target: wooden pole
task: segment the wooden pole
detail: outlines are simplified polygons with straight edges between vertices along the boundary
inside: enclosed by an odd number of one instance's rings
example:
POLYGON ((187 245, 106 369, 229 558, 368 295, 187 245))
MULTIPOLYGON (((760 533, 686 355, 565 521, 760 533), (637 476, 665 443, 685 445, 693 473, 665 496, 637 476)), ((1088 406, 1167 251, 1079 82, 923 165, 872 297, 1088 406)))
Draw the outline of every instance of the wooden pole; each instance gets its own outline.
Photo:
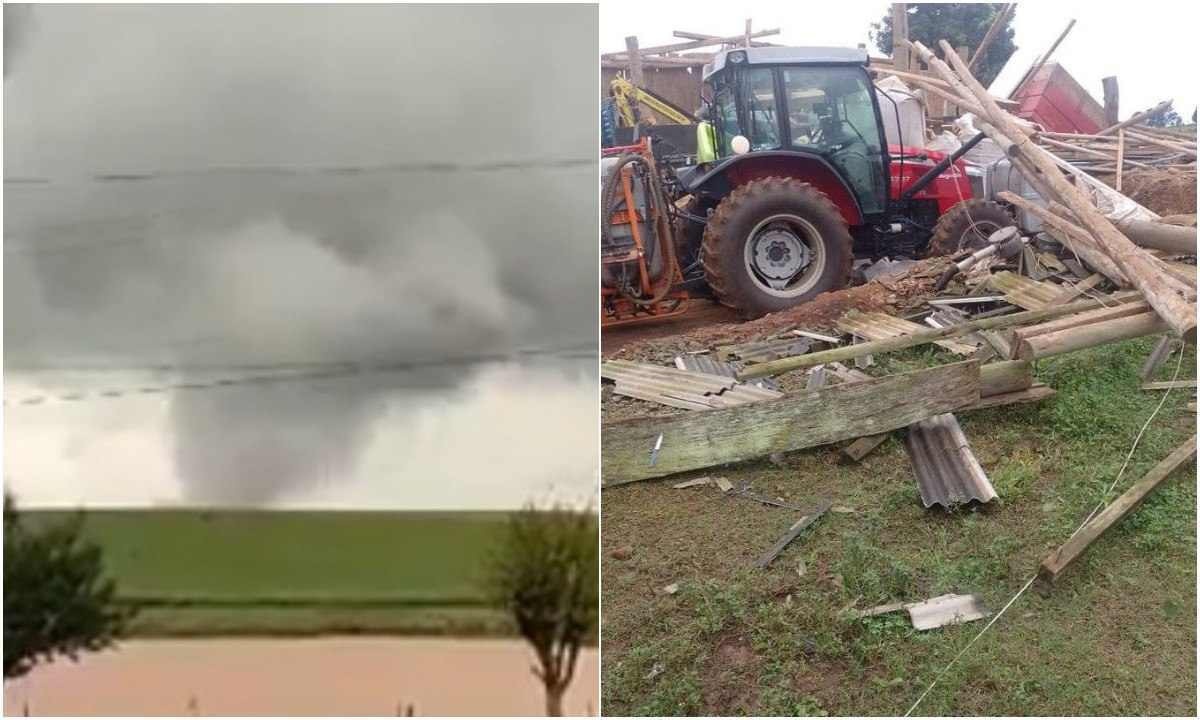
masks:
POLYGON ((1117 76, 1110 76, 1102 79, 1105 118, 1107 123, 1111 126, 1119 123, 1119 88, 1117 76))
POLYGON ((911 69, 911 58, 909 44, 907 4, 903 3, 892 3, 891 7, 892 27, 892 56, 895 67, 903 72, 911 69))
POLYGON ((1129 285, 1128 277, 1096 245, 1091 236, 1083 229, 1043 207, 1008 191, 1003 191, 998 194, 998 198, 1035 215, 1045 224, 1057 231, 1060 240, 1085 263, 1107 277, 1119 286, 1124 287, 1129 285))
POLYGON ((974 320, 952 326, 835 348, 828 350, 751 365, 738 374, 737 379, 744 380, 769 376, 830 362, 849 360, 864 355, 894 351, 962 335, 981 330, 993 330, 1038 322, 1110 305, 1112 300, 1085 299, 1062 305, 974 320))
POLYGON ((1187 289, 1174 282, 1152 263, 1152 257, 1125 237, 1095 206, 1090 199, 1062 176, 1048 152, 1035 144, 1012 120, 1010 115, 993 102, 987 92, 969 72, 944 39, 941 44, 944 53, 954 67, 953 71, 919 43, 912 43, 921 58, 948 80, 957 71, 960 78, 988 114, 992 125, 1013 142, 1013 149, 1040 171, 1040 177, 1065 205, 1069 207, 1086 230, 1090 232, 1103 252, 1109 256, 1177 334, 1183 335, 1196 327, 1195 306, 1183 296, 1187 289))
POLYGON ((1039 579, 1052 582, 1065 570, 1080 557, 1091 543, 1133 511, 1167 478, 1182 465, 1195 459, 1198 439, 1194 436, 1177 448, 1126 491, 1094 517, 1086 523, 1059 548, 1042 561, 1039 572, 1039 579))
MULTIPOLYGON (((630 79, 633 84, 639 88, 644 88, 644 83, 641 53, 639 49, 637 36, 629 36, 625 38, 628 57, 628 67, 630 74, 630 79)), ((636 104, 636 97, 632 100, 636 104)))
POLYGON ((978 47, 970 59, 968 67, 973 69, 988 49, 1002 27, 1007 24, 1008 20, 1015 9, 1017 3, 1009 3, 1002 8, 993 19, 978 47))
POLYGON ((1036 75, 1046 63, 1056 49, 1073 27, 1076 21, 1075 19, 1071 19, 1068 24, 1056 39, 1047 52, 1039 58, 1009 95, 1010 98, 1015 97, 1025 84, 1036 75))
POLYGON ((743 38, 743 47, 748 48, 751 46, 751 40, 753 36, 752 29, 752 19, 748 17, 745 21, 745 28, 743 38))
POLYGON ((1167 332, 1168 327, 1159 316, 1152 312, 1144 312, 1137 315, 1081 325, 1076 327, 1034 336, 1021 341, 1014 352, 1017 359, 1033 360, 1072 352, 1114 342, 1167 332))
POLYGON ((1121 129, 1142 123, 1149 117, 1157 113, 1164 111, 1171 105, 1171 101, 1165 100, 1148 110, 1139 111, 1126 120, 1099 131, 1096 135, 1101 136, 1112 135, 1121 129))
POLYGON ((1118 131, 1118 142, 1116 154, 1116 163, 1115 190, 1120 193, 1122 189, 1125 143, 1125 131, 1122 129, 1118 131))

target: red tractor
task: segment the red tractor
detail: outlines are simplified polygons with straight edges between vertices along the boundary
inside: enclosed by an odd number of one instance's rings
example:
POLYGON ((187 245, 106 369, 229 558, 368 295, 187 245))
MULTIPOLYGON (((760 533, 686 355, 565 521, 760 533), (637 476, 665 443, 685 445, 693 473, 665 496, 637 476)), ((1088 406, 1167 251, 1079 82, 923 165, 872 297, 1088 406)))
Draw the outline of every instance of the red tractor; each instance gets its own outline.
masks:
POLYGON ((800 304, 821 293, 848 285, 854 257, 916 257, 950 253, 981 244, 995 230, 1015 223, 1006 207, 974 196, 961 157, 982 138, 981 134, 951 155, 885 141, 883 113, 899 112, 885 93, 877 93, 867 70, 868 54, 862 49, 761 47, 722 51, 704 71, 706 120, 696 127, 696 152, 673 153, 669 142, 650 135, 633 144, 604 151, 602 205, 606 220, 602 232, 602 320, 608 325, 678 312, 691 290, 706 284, 717 300, 750 318, 800 304))

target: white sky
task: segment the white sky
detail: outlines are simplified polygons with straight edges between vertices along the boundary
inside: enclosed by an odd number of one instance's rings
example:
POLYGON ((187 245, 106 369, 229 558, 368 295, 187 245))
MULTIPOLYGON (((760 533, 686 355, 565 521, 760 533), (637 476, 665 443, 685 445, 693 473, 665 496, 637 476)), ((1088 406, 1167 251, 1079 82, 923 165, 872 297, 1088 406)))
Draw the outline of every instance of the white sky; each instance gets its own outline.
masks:
MULTIPOLYGON (((1170 98, 1186 122, 1200 99, 1191 49, 1195 46, 1199 4, 1142 2, 1115 8, 1107 2, 1019 2, 1014 21, 1016 52, 995 84, 996 91, 1006 93, 1040 53, 1045 52, 1072 17, 1078 22, 1053 55, 1098 101, 1102 99, 1101 78, 1114 74, 1119 78, 1121 118, 1170 98)), ((870 25, 889 11, 890 3, 874 2, 801 3, 755 0, 739 3, 657 2, 653 3, 612 0, 600 3, 601 52, 622 51, 626 35, 637 35, 641 47, 683 42, 671 34, 675 30, 726 35, 741 33, 746 18, 753 18, 755 28, 779 28, 783 33, 763 40, 792 45, 854 46, 864 42, 873 54, 878 54, 869 38, 870 25)))

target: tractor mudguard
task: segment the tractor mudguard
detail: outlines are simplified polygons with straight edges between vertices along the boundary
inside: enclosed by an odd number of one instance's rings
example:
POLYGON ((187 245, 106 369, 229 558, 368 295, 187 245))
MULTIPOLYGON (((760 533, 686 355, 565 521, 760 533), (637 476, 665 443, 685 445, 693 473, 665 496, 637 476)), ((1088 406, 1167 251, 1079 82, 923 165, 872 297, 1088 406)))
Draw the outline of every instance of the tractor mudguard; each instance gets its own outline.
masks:
POLYGON ((822 192, 837 206, 848 226, 862 225, 864 221, 861 206, 848 184, 834 166, 818 154, 800 151, 774 150, 730 156, 708 168, 695 167, 679 169, 677 177, 686 192, 698 196, 709 196, 715 199, 722 198, 736 188, 750 181, 769 177, 794 178, 810 184, 822 192))

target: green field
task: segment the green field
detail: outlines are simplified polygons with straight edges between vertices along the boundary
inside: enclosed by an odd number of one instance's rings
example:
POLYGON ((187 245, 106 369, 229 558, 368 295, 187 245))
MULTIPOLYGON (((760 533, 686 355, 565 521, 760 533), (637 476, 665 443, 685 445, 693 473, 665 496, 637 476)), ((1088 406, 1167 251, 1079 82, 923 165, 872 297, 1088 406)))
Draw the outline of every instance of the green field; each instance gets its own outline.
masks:
MULTIPOLYGON (((499 537, 506 515, 498 512, 351 512, 192 510, 104 510, 85 513, 84 535, 102 546, 108 572, 117 581, 119 597, 142 608, 132 630, 134 635, 279 634, 338 632, 481 635, 510 634, 507 618, 488 606, 479 582, 489 550, 499 537)), ((62 520, 62 512, 26 511, 30 524, 62 520)))

